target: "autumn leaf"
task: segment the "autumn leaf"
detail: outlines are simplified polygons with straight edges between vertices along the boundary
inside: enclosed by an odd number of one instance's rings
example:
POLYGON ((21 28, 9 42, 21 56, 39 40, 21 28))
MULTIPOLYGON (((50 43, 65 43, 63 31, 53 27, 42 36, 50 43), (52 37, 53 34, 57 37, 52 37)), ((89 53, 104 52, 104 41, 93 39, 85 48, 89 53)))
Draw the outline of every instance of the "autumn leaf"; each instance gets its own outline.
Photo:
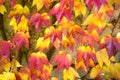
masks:
POLYGON ((19 77, 16 77, 17 80, 21 79, 21 80, 31 80, 31 72, 30 71, 29 68, 25 67, 20 68, 20 70, 19 70, 18 75, 19 77), (20 77, 20 78, 19 78, 20 77))
POLYGON ((90 14, 85 20, 82 24, 82 25, 86 25, 93 24, 96 26, 100 29, 104 29, 104 28, 106 25, 106 20, 105 15, 103 15, 100 13, 101 14, 97 13, 99 14, 90 14), (92 19, 92 20, 91 21, 91 19, 92 19))
POLYGON ((99 42, 100 40, 100 38, 98 32, 94 29, 90 31, 88 31, 90 30, 86 31, 86 35, 82 37, 82 44, 88 43, 92 49, 93 46, 94 48, 94 44, 99 42))
POLYGON ((106 35, 105 37, 101 39, 100 45, 99 48, 101 49, 106 48, 109 58, 113 56, 114 56, 116 51, 120 51, 120 43, 119 38, 113 37, 110 35, 106 35))
POLYGON ((74 68, 70 67, 68 70, 64 69, 63 72, 63 79, 66 80, 75 80, 75 78, 80 78, 79 74, 77 72, 74 68))
POLYGON ((75 0, 74 3, 74 7, 75 17, 76 17, 81 14, 84 16, 85 16, 86 12, 86 7, 84 1, 85 0, 75 0))
POLYGON ((19 23, 17 25, 17 22, 15 18, 13 17, 10 22, 10 25, 14 27, 14 31, 16 32, 19 31, 17 32, 22 31, 24 31, 22 32, 28 31, 28 19, 23 15, 21 18, 19 23))
POLYGON ((74 4, 74 0, 60 0, 60 8, 62 8, 67 5, 72 8, 74 4))
POLYGON ((12 8, 16 3, 16 0, 10 0, 10 4, 12 8))
POLYGON ((16 80, 15 74, 11 72, 2 72, 4 73, 0 74, 0 80, 16 80))
POLYGON ((3 14, 6 12, 7 12, 7 11, 4 5, 0 5, 0 13, 3 14))
POLYGON ((57 19, 57 20, 59 23, 64 16, 68 19, 69 22, 71 19, 72 15, 72 11, 70 7, 66 7, 60 8, 60 4, 59 3, 57 4, 50 10, 49 14, 50 16, 55 15, 57 19))
POLYGON ((13 38, 12 42, 15 43, 17 51, 19 51, 23 44, 26 48, 29 48, 29 43, 28 38, 29 40, 29 34, 28 33, 19 32, 15 33, 15 34, 13 38))
POLYGON ((36 52, 38 53, 32 53, 29 58, 28 60, 28 64, 31 71, 32 70, 36 69, 40 72, 43 72, 43 69, 44 65, 49 66, 49 63, 47 57, 44 53, 40 52, 36 52))
POLYGON ((6 1, 7 0, 0 0, 0 5, 3 5, 6 1))
POLYGON ((105 65, 110 66, 110 62, 109 57, 107 53, 106 49, 103 49, 101 50, 96 53, 97 60, 100 66, 101 68, 105 62, 105 65))
POLYGON ((61 28, 57 28, 55 29, 52 25, 51 27, 46 29, 45 32, 44 39, 50 38, 51 43, 53 44, 56 49, 59 45, 59 42, 57 40, 57 44, 58 44, 56 47, 56 40, 59 39, 59 41, 62 41, 62 29, 61 28))
POLYGON ((43 36, 42 38, 41 36, 37 41, 36 48, 40 48, 41 53, 44 49, 47 49, 48 51, 50 44, 50 38, 48 38, 44 40, 43 36))
POLYGON ((0 60, 0 65, 1 63, 0 68, 0 72, 4 72, 2 71, 9 72, 10 70, 10 60, 4 57, 1 57, 0 60))
POLYGON ((22 5, 18 4, 17 4, 12 8, 15 10, 11 11, 10 12, 8 16, 10 18, 15 17, 15 18, 17 22, 18 24, 23 14, 27 19, 30 14, 29 8, 26 6, 22 7, 22 5))
POLYGON ((48 9, 50 5, 50 0, 33 0, 32 6, 36 5, 37 9, 38 12, 45 4, 46 9, 47 8, 48 9))
POLYGON ((17 68, 23 66, 21 65, 20 64, 14 57, 11 62, 11 70, 13 71, 17 71, 17 68))
POLYGON ((53 62, 58 64, 57 70, 59 71, 60 70, 65 67, 67 70, 68 70, 72 62, 72 60, 71 56, 64 51, 59 51, 57 55, 54 57, 53 62))
POLYGON ((5 58, 9 59, 10 57, 10 52, 13 48, 14 47, 13 43, 2 40, 0 40, 0 57, 4 56, 5 58))
POLYGON ((30 25, 32 25, 30 26, 35 25, 36 32, 37 31, 39 31, 42 25, 43 24, 48 27, 50 26, 50 18, 48 14, 46 13, 38 14, 40 13, 36 13, 32 15, 30 21, 30 25))
POLYGON ((87 67, 90 65, 93 65, 94 66, 96 62, 95 50, 90 48, 90 46, 85 46, 87 47, 83 46, 80 46, 77 51, 76 60, 75 65, 76 69, 77 69, 81 67, 83 70, 83 71, 87 72, 87 67), (92 64, 90 64, 91 62, 92 61, 93 61, 92 64))
POLYGON ((106 0, 86 0, 86 3, 89 8, 92 9, 93 4, 94 2, 94 5, 98 8, 96 9, 100 9, 101 5, 103 5, 107 6, 108 4, 106 0))

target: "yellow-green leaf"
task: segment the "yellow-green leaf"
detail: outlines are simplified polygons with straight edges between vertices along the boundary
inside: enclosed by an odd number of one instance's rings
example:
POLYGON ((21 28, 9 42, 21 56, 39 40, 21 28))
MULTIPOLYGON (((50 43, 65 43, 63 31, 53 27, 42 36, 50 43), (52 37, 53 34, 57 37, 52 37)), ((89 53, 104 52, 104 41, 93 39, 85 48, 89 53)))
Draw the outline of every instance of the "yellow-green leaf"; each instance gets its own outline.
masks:
POLYGON ((5 13, 3 12, 7 12, 7 11, 4 5, 0 5, 0 13, 3 14, 5 13))
POLYGON ((3 74, 0 74, 0 80, 16 80, 15 75, 14 73, 8 72, 3 72, 3 74))
POLYGON ((33 2, 32 6, 36 5, 37 7, 37 11, 38 11, 42 8, 44 4, 44 0, 33 0, 33 2))
POLYGON ((71 67, 67 70, 65 68, 63 71, 63 79, 66 80, 75 80, 75 76, 76 78, 80 78, 80 77, 76 70, 71 67))
POLYGON ((103 50, 98 51, 96 54, 97 59, 100 66, 101 68, 103 65, 104 62, 107 66, 110 66, 110 62, 106 49, 101 49, 103 50))

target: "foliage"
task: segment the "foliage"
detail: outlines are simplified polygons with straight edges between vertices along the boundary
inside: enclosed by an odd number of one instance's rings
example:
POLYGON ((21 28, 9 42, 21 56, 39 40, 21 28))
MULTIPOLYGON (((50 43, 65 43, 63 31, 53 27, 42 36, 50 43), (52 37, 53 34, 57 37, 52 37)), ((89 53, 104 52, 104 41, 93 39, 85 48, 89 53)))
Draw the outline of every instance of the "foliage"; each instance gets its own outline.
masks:
MULTIPOLYGON (((0 80, 59 80, 53 73, 57 66, 57 72, 62 71, 62 76, 60 77, 64 80, 88 79, 107 80, 113 79, 120 80, 120 62, 116 60, 116 54, 120 52, 120 33, 118 32, 115 33, 115 29, 117 26, 120 16, 120 12, 116 20, 114 16, 116 10, 120 9, 120 0, 27 0, 29 1, 24 0, 18 1, 20 0, 0 0, 0 16, 6 16, 7 14, 7 19, 9 19, 9 26, 13 29, 13 33, 11 39, 4 40, 0 40, 0 80), (26 55, 27 62, 23 66, 20 58, 24 55, 26 55), (112 32, 105 35, 101 34, 107 29, 110 29, 112 32), (83 71, 85 75, 81 76, 79 70, 83 71), (50 52, 54 48, 56 52, 50 52), (31 49, 34 43, 35 48, 31 49), (34 32, 36 34, 31 34, 34 32), (36 38, 35 36, 39 34, 36 38), (28 53, 32 50, 30 54, 28 53), (9 8, 10 6, 10 12, 9 8), (76 21, 79 20, 79 22, 76 21), (52 55, 52 57, 49 56, 52 55), (8 4, 9 1, 9 6, 8 4), (49 54, 46 53, 51 53, 49 54)), ((1 28, 5 28, 3 22, 0 26, 1 28)), ((5 33, 3 36, 7 35, 5 33)))

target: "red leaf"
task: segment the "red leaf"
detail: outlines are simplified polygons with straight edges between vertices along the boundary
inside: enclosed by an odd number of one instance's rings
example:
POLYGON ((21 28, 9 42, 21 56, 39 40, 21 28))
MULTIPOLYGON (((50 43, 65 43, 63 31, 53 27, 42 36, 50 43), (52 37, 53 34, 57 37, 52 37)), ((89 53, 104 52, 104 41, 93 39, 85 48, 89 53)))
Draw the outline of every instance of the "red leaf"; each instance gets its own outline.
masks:
POLYGON ((15 34, 13 38, 13 43, 17 44, 16 45, 17 51, 19 51, 23 44, 26 48, 29 48, 29 40, 28 42, 29 35, 22 32, 18 32, 16 33, 15 34))
POLYGON ((0 0, 0 5, 4 4, 6 0, 0 0))
POLYGON ((60 0, 60 6, 62 9, 65 5, 69 5, 69 7, 73 7, 74 3, 74 0, 60 0))
POLYGON ((0 43, 0 58, 3 56, 8 59, 10 58, 10 50, 13 49, 13 44, 10 42, 5 41, 1 40, 0 43))
POLYGON ((41 72, 43 71, 43 67, 44 65, 49 66, 49 63, 47 58, 45 54, 43 53, 38 52, 36 53, 32 53, 29 58, 28 61, 28 63, 30 70, 36 69, 41 72))
POLYGON ((66 67, 67 71, 68 70, 72 62, 72 59, 70 55, 68 53, 67 55, 65 51, 61 51, 54 57, 53 61, 54 63, 58 63, 58 65, 57 69, 60 70, 65 67, 66 67))
POLYGON ((10 4, 12 8, 16 3, 16 0, 10 0, 10 4))
POLYGON ((57 20, 59 23, 64 16, 70 21, 72 14, 72 9, 71 11, 70 7, 66 7, 60 8, 60 4, 57 4, 50 10, 49 15, 55 15, 57 18, 57 20))
POLYGON ((39 31, 41 27, 42 24, 46 25, 48 28, 50 25, 50 19, 47 13, 44 13, 40 15, 39 13, 34 13, 36 14, 33 14, 30 20, 30 25, 32 25, 30 26, 35 25, 36 31, 39 31))
POLYGON ((107 1, 105 0, 86 0, 86 2, 87 6, 91 9, 93 5, 93 2, 97 8, 98 9, 100 9, 101 5, 108 5, 107 1))

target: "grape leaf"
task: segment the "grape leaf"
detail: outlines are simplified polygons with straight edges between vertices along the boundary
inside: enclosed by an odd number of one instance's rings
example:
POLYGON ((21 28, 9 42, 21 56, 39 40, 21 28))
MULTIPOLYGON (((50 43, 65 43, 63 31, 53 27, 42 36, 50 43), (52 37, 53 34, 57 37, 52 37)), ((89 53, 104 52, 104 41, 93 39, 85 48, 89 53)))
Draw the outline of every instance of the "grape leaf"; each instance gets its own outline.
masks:
POLYGON ((4 73, 0 74, 0 80, 16 80, 15 74, 11 72, 2 72, 4 73))
POLYGON ((46 9, 47 8, 48 9, 50 5, 50 0, 33 0, 32 6, 36 5, 37 9, 38 12, 45 4, 46 9))
POLYGON ((96 9, 100 9, 101 5, 106 5, 107 7, 108 4, 106 0, 86 0, 86 3, 89 8, 92 9, 93 4, 94 2, 94 5, 98 8, 96 9))
POLYGON ((87 72, 87 68, 90 64, 90 60, 94 61, 93 62, 93 66, 96 62, 95 50, 90 48, 90 46, 85 46, 87 47, 83 46, 80 46, 77 51, 76 62, 76 63, 75 65, 77 70, 79 67, 83 68, 83 71, 87 72))
POLYGON ((50 16, 55 15, 57 19, 57 20, 59 23, 64 16, 70 21, 72 16, 72 9, 71 11, 70 7, 66 7, 60 8, 60 4, 56 4, 50 11, 49 14, 50 16))
POLYGON ((17 4, 12 8, 15 10, 11 11, 10 12, 8 16, 10 18, 15 17, 18 24, 20 20, 22 15, 24 15, 27 19, 30 14, 29 8, 26 6, 22 7, 22 5, 18 4, 17 4))
POLYGON ((7 0, 0 0, 0 5, 3 5, 6 1, 7 0))
POLYGON ((62 8, 66 5, 67 5, 72 8, 74 4, 74 0, 60 0, 60 8, 62 8))
POLYGON ((96 53, 97 60, 101 68, 103 65, 104 62, 107 66, 110 66, 110 62, 106 49, 103 49, 99 51, 96 53))
POLYGON ((27 48, 29 48, 29 43, 28 38, 29 40, 29 34, 28 33, 19 32, 15 33, 15 34, 13 38, 12 42, 16 44, 16 48, 18 52, 22 46, 23 45, 27 48))
POLYGON ((51 27, 46 29, 45 32, 44 39, 50 38, 51 43, 54 45, 54 47, 58 48, 55 46, 55 44, 56 39, 60 39, 58 40, 62 41, 62 29, 61 28, 57 28, 55 29, 52 25, 51 27))
POLYGON ((50 26, 50 18, 48 14, 46 13, 42 13, 41 15, 38 13, 34 13, 36 14, 33 14, 30 20, 30 25, 32 25, 30 26, 35 25, 36 32, 37 31, 39 31, 41 27, 42 23, 43 24, 48 27, 50 26))
POLYGON ((110 35, 106 35, 101 41, 99 47, 101 49, 106 48, 109 58, 113 56, 114 54, 115 56, 115 53, 117 50, 120 51, 120 42, 118 38, 114 37, 113 37, 110 35))
POLYGON ((17 25, 17 22, 15 18, 13 17, 10 22, 10 25, 14 27, 14 31, 16 32, 19 31, 17 32, 22 31, 23 32, 28 31, 28 19, 23 15, 21 18, 19 23, 17 25))
POLYGON ((75 68, 70 67, 68 70, 64 69, 63 72, 63 79, 66 80, 75 80, 75 78, 80 78, 80 77, 76 70, 73 69, 75 68))
POLYGON ((5 13, 3 12, 7 12, 7 11, 4 5, 0 5, 0 13, 3 14, 5 13))
POLYGON ((10 0, 10 4, 12 8, 16 3, 16 0, 10 0))
POLYGON ((9 59, 10 57, 10 50, 12 50, 14 46, 13 43, 2 40, 0 40, 0 57, 4 56, 5 58, 9 59))
POLYGON ((86 9, 87 10, 85 5, 84 0, 75 0, 74 3, 74 7, 75 17, 76 17, 81 14, 82 14, 84 17, 86 13, 86 9))
POLYGON ((43 69, 44 65, 49 66, 49 63, 47 58, 45 54, 41 52, 36 52, 38 53, 32 53, 29 58, 28 60, 28 64, 31 71, 32 70, 36 69, 40 72, 43 72, 43 69))
POLYGON ((67 70, 68 70, 72 62, 72 59, 70 55, 68 53, 67 55, 65 51, 59 51, 59 53, 54 57, 53 61, 54 63, 58 63, 57 71, 58 69, 58 71, 65 67, 67 70))
POLYGON ((48 51, 50 44, 50 38, 44 40, 43 36, 42 38, 41 36, 37 41, 36 48, 40 48, 41 53, 44 49, 47 49, 48 51))

